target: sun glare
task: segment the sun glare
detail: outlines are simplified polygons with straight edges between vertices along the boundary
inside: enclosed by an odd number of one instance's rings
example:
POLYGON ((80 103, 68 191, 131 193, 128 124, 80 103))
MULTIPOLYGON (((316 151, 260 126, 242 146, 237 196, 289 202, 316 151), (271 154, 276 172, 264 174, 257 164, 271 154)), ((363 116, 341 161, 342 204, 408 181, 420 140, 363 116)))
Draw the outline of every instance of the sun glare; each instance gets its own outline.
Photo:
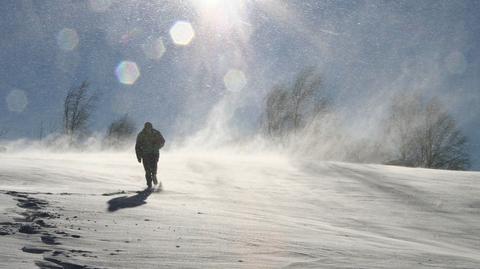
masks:
POLYGON ((245 14, 246 4, 247 0, 191 0, 198 12, 202 21, 208 23, 208 26, 216 28, 218 30, 229 30, 234 27, 240 25, 245 19, 245 14))
POLYGON ((221 0, 197 0, 195 1, 199 3, 197 4, 203 5, 203 7, 207 8, 211 8, 216 6, 220 4, 223 1, 221 0))

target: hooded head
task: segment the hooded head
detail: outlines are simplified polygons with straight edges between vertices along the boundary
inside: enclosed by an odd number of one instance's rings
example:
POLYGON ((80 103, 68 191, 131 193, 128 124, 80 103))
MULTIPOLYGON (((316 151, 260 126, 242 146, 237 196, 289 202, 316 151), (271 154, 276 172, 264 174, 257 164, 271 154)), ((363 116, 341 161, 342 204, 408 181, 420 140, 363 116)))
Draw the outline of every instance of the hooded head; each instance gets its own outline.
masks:
POLYGON ((146 122, 144 125, 144 129, 148 131, 151 131, 153 128, 152 124, 150 122, 146 122))

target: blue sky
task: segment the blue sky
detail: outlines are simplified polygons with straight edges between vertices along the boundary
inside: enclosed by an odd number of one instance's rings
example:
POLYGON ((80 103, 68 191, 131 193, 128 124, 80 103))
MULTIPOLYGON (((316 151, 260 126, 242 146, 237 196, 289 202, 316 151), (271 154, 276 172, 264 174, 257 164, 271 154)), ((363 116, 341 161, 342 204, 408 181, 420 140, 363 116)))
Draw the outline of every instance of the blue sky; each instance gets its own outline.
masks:
POLYGON ((309 1, 239 0, 124 1, 106 0, 101 1, 65 0, 60 1, 4 0, 0 5, 0 126, 9 130, 8 138, 35 137, 42 122, 47 131, 60 127, 62 101, 68 88, 87 80, 100 95, 99 105, 92 124, 92 130, 101 131, 114 119, 127 112, 138 122, 150 120, 170 136, 192 133, 203 126, 212 106, 227 95, 235 99, 233 124, 246 129, 253 128, 264 95, 275 84, 288 81, 304 67, 316 65, 324 76, 326 91, 352 115, 352 128, 364 129, 377 117, 388 96, 402 91, 417 90, 431 96, 439 96, 448 106, 469 138, 476 159, 480 150, 480 45, 480 1, 309 1), (179 20, 190 22, 196 35, 186 47, 174 43, 169 30, 179 20), (141 74, 133 85, 122 84, 115 75, 115 69, 123 61, 136 62, 141 74), (247 84, 239 91, 233 92, 225 87, 224 75, 231 69, 243 71, 247 84), (145 53, 146 43, 162 39, 165 51, 159 59, 151 59, 145 53), (64 29, 76 32, 78 43, 62 36, 64 29))

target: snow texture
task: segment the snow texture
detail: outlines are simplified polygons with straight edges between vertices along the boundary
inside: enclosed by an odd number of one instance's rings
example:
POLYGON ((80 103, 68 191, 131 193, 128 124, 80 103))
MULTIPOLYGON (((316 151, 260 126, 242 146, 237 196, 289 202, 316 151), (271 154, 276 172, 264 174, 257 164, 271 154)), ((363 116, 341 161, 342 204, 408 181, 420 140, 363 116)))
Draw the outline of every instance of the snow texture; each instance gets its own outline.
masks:
POLYGON ((480 172, 460 172, 314 161, 293 161, 278 155, 246 155, 209 152, 202 154, 162 154, 159 165, 159 178, 163 183, 164 191, 144 191, 143 169, 132 154, 120 153, 46 154, 0 155, 0 268, 334 268, 477 268, 480 263, 480 172))

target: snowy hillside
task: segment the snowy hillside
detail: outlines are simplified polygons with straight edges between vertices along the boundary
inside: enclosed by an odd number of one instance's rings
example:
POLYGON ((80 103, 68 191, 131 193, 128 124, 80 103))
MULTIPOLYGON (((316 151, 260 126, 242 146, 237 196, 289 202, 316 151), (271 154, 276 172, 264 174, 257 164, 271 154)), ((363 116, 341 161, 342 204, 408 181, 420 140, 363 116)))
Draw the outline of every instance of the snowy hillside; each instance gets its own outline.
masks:
POLYGON ((207 154, 185 155, 168 153, 160 156, 159 177, 165 186, 162 192, 138 192, 144 189, 143 169, 132 154, 24 154, 14 155, 0 154, 0 268, 333 268, 478 268, 480 263, 480 173, 442 171, 385 166, 309 161, 291 161, 278 156, 207 154))

